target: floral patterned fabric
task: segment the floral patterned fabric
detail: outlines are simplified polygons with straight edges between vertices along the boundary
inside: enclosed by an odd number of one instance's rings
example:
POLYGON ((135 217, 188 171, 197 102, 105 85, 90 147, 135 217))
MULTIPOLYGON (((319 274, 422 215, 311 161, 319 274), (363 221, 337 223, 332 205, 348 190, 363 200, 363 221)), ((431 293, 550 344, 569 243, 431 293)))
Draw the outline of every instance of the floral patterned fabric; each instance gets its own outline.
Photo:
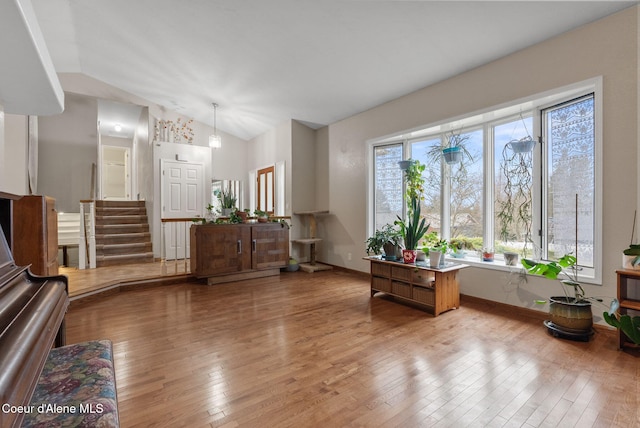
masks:
POLYGON ((112 343, 108 340, 99 340, 80 343, 51 349, 30 404, 32 411, 26 413, 22 427, 118 427, 117 397, 112 353, 112 343))

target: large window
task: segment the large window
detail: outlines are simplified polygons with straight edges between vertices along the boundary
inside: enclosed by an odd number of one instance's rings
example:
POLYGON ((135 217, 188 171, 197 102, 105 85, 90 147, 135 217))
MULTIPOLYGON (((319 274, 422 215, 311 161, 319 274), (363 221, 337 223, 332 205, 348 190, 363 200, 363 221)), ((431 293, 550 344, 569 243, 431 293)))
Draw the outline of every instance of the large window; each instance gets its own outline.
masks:
POLYGON ((545 179, 546 207, 546 223, 544 228, 543 257, 553 259, 571 251, 577 256, 579 266, 594 267, 595 193, 595 130, 594 97, 590 95, 542 110, 544 140, 547 142, 545 153, 547 166, 545 179))
POLYGON ((400 139, 373 146, 374 155, 375 209, 374 216, 376 229, 403 216, 403 180, 397 161, 412 158, 425 164, 425 190, 422 213, 438 236, 465 245, 469 260, 473 261, 483 248, 492 248, 499 266, 504 251, 516 252, 523 256, 554 260, 568 253, 577 254, 583 277, 599 280, 598 247, 600 242, 598 197, 599 193, 599 143, 596 90, 600 83, 591 83, 580 89, 567 90, 510 106, 405 134, 400 139), (453 133, 464 140, 467 155, 459 164, 446 164, 438 149, 444 146, 453 133))

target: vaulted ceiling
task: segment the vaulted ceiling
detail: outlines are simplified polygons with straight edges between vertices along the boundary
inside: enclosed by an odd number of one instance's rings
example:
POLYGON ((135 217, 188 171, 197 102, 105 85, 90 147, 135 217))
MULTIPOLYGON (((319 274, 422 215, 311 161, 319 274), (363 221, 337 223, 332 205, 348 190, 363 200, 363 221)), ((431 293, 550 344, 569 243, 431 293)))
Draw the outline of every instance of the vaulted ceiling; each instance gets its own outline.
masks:
POLYGON ((633 5, 637 1, 516 1, 465 1, 303 0, 31 0, 39 24, 56 71, 82 73, 202 122, 213 125, 212 101, 218 103, 217 123, 218 129, 248 140, 291 118, 316 127, 332 123, 488 62, 633 5))

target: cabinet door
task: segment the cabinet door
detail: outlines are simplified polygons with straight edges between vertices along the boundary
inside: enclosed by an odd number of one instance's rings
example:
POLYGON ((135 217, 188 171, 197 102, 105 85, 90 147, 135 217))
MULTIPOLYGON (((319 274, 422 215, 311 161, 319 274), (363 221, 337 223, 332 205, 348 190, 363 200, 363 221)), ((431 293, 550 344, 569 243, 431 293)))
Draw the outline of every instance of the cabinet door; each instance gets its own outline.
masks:
POLYGON ((266 269, 287 266, 289 257, 289 229, 278 224, 272 225, 257 225, 252 227, 252 269, 266 269))
POLYGON ((251 231, 249 227, 245 227, 233 225, 205 225, 203 226, 192 226, 191 235, 191 248, 195 250, 196 264, 194 272, 196 276, 201 277, 229 273, 234 273, 251 268, 251 231))

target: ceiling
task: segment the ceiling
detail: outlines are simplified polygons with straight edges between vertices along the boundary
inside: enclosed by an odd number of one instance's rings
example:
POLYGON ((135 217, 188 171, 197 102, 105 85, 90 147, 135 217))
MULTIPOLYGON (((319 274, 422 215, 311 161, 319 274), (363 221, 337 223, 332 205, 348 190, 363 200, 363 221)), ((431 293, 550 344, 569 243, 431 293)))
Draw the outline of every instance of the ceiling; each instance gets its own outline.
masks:
POLYGON ((213 125, 213 102, 218 103, 217 128, 243 139, 250 139, 289 119, 295 119, 314 127, 330 124, 501 57, 633 5, 638 2, 606 1, 505 1, 485 2, 481 1, 289 0, 31 0, 56 72, 83 73, 196 120, 213 125))

